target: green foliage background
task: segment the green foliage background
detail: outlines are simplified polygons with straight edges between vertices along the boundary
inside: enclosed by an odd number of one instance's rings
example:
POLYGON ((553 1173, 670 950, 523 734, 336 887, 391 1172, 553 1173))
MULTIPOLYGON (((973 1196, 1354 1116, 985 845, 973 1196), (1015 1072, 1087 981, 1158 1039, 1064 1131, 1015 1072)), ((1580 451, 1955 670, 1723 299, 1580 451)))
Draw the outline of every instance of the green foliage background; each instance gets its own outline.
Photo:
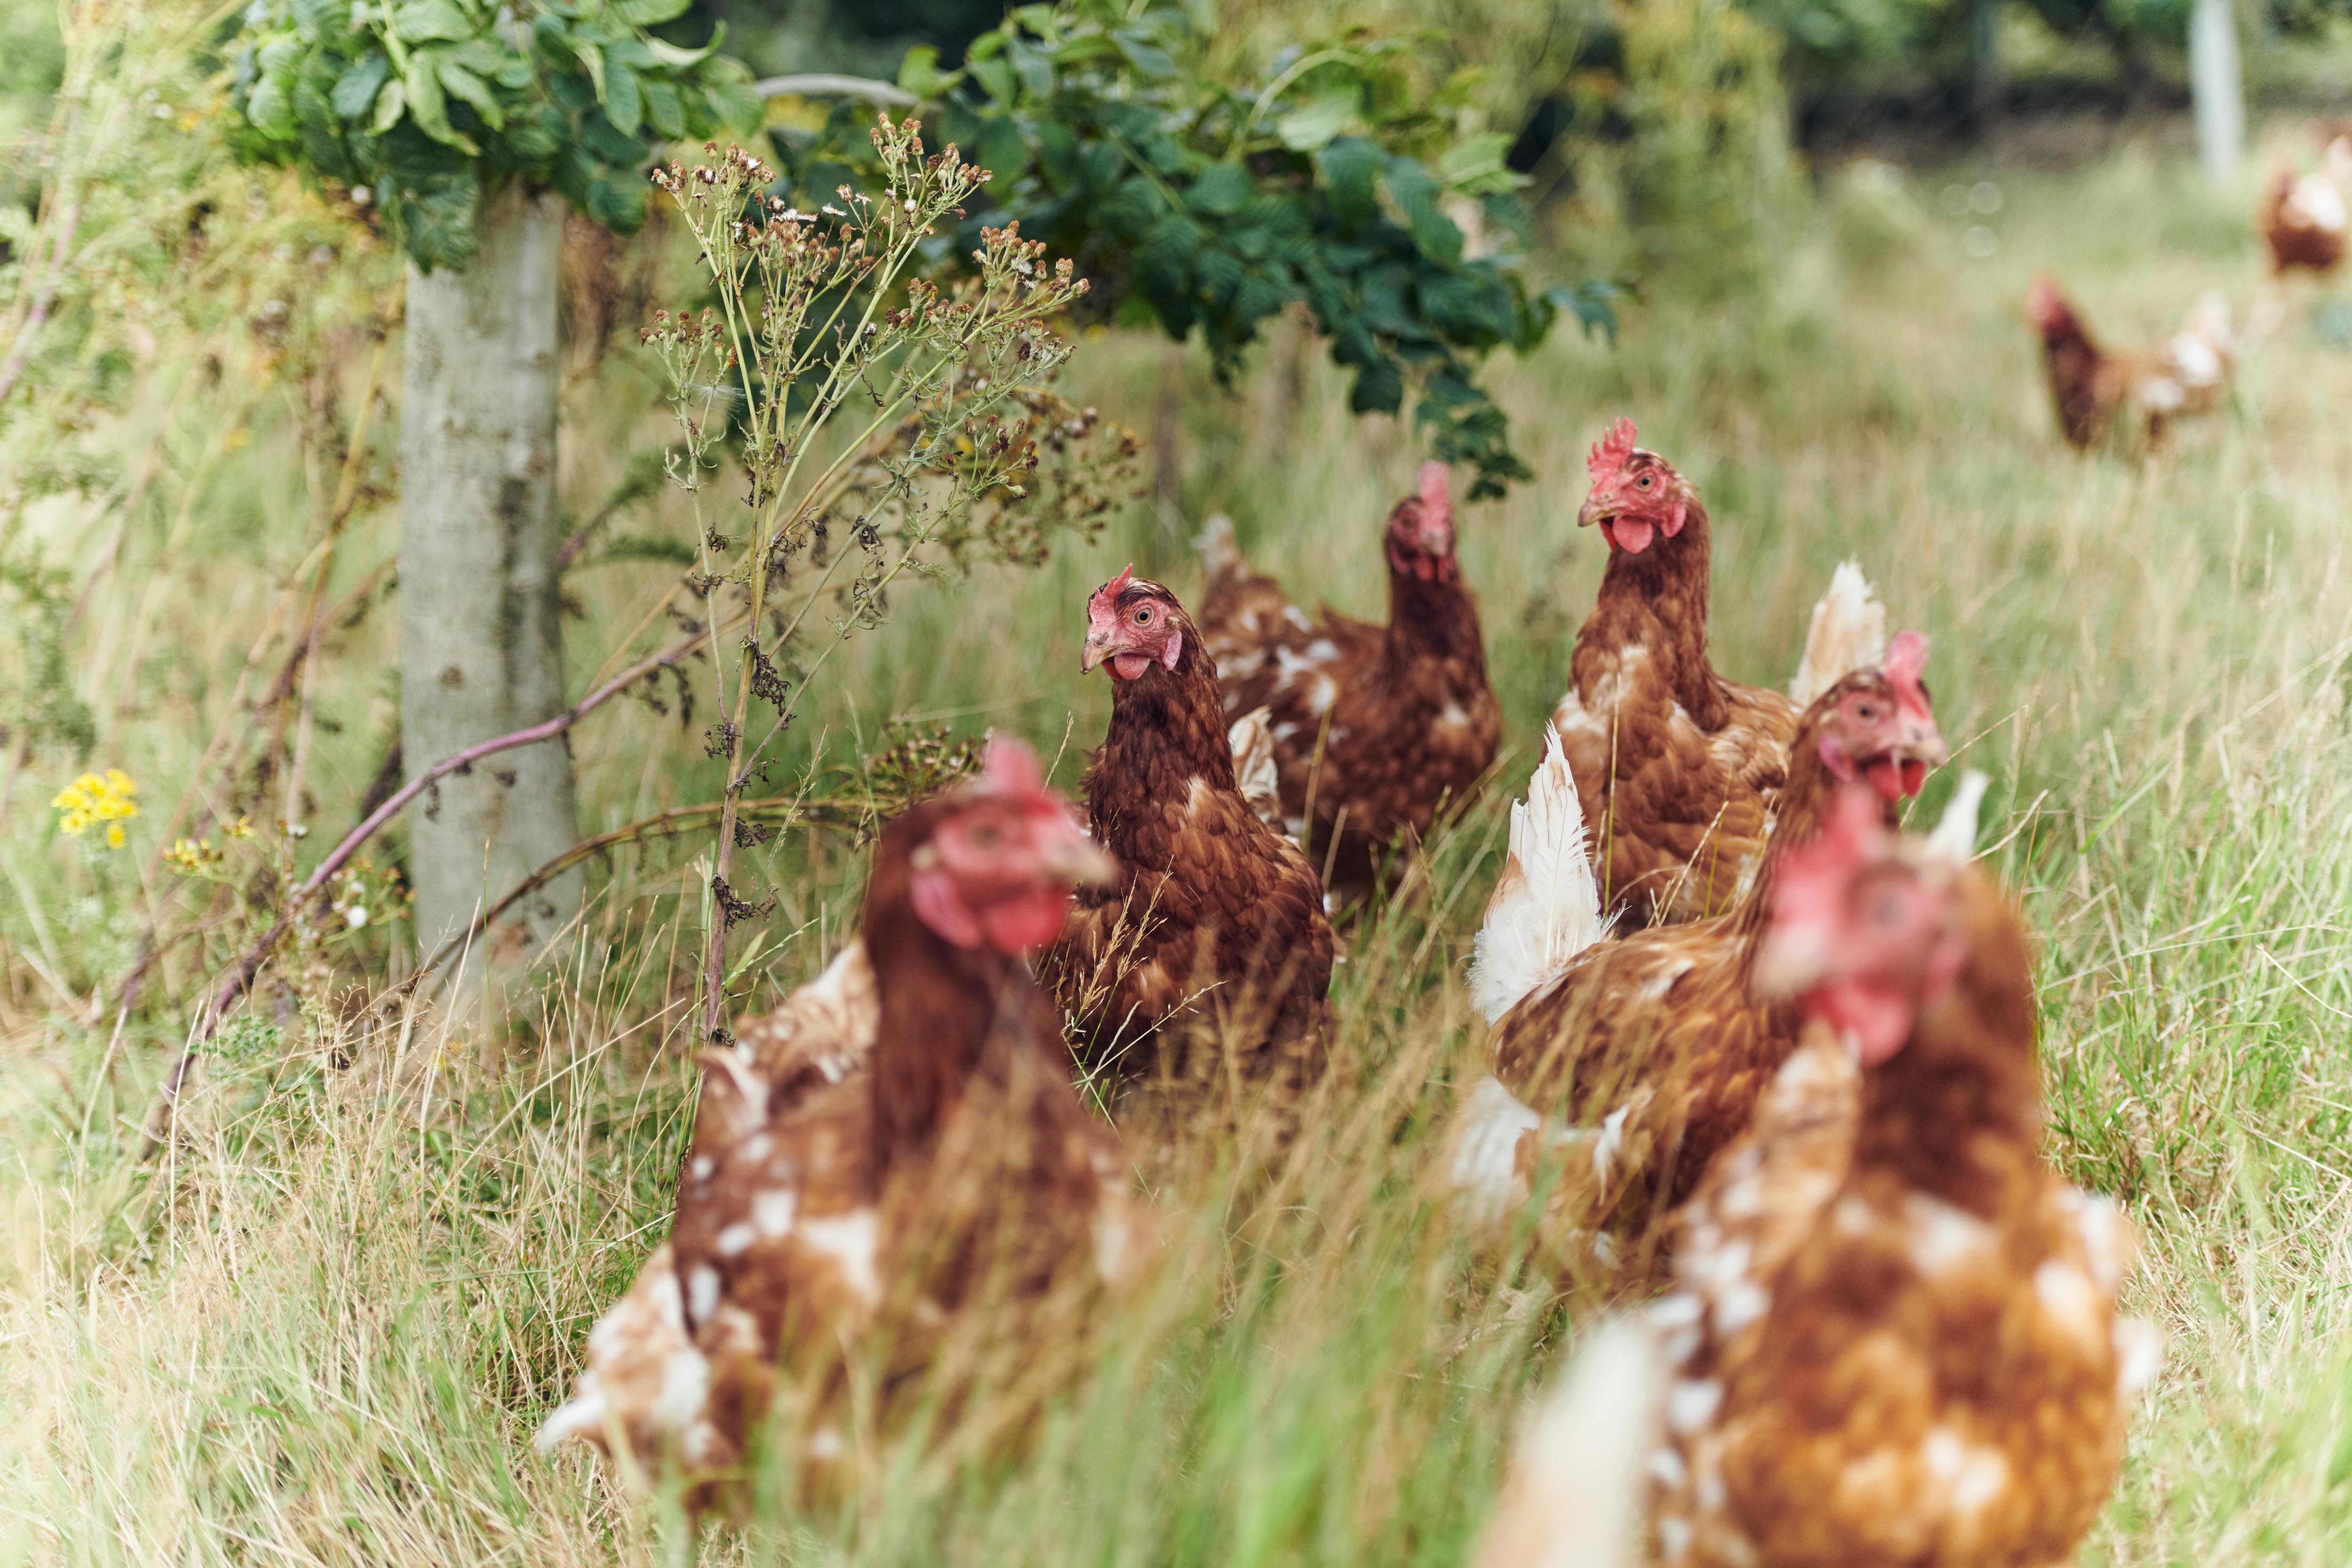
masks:
POLYGON ((473 223, 486 192, 512 178, 560 191, 576 209, 613 230, 631 233, 644 222, 648 190, 642 174, 658 142, 749 133, 761 117, 745 67, 719 51, 724 30, 695 48, 671 44, 646 30, 683 15, 689 0, 552 0, 531 10, 528 20, 484 0, 259 0, 234 56, 240 150, 255 159, 299 165, 341 190, 380 205, 388 226, 420 267, 462 266, 478 246, 473 223))

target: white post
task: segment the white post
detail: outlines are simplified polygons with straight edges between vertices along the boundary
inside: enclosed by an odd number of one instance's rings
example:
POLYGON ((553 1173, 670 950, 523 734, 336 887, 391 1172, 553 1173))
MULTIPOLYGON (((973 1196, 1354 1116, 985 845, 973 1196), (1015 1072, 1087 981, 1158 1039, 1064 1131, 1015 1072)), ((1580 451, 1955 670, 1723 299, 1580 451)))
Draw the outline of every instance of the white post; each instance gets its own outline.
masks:
MULTIPOLYGON (((409 271, 401 458, 404 520, 399 569, 403 760, 410 778, 455 751, 552 717, 565 705, 557 574, 558 267, 564 217, 561 198, 509 188, 486 198, 479 217, 480 254, 465 270, 409 271)), ((418 942, 425 954, 578 838, 570 751, 561 740, 502 753, 440 783, 406 813, 418 942)), ((545 941, 579 910, 583 880, 578 871, 527 898, 519 912, 530 942, 545 941)))
POLYGON ((2245 111, 2236 24, 2231 0, 2196 0, 2190 25, 2189 48, 2195 119, 2201 163, 2210 179, 2226 184, 2237 177, 2245 151, 2245 111))

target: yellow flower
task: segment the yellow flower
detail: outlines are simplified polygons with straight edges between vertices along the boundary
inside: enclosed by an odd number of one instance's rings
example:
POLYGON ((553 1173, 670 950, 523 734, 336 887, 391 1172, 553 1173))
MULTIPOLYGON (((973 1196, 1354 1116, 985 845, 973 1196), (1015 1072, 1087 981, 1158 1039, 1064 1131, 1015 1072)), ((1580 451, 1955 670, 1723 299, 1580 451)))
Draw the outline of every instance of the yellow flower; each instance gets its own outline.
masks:
POLYGON ((104 775, 85 773, 59 792, 50 804, 62 813, 58 825, 60 832, 77 837, 98 824, 109 824, 106 837, 110 846, 120 847, 125 839, 120 822, 138 816, 135 783, 121 770, 110 768, 104 775))

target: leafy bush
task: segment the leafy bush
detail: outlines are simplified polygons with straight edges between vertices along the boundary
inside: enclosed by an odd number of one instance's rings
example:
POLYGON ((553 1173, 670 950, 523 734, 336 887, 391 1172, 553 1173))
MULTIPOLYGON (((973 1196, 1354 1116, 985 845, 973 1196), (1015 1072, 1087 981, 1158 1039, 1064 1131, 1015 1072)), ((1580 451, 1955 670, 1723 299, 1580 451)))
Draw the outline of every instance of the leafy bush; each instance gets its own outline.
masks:
MULTIPOLYGON (((1416 395, 1413 419, 1441 458, 1476 466, 1473 496, 1493 496, 1530 471, 1510 449, 1506 416, 1476 381, 1476 363, 1497 347, 1531 350, 1566 311, 1591 330, 1614 330, 1605 285, 1532 288, 1519 252, 1529 228, 1500 134, 1459 135, 1455 120, 1466 83, 1425 84, 1410 43, 1361 37, 1299 46, 1276 58, 1269 79, 1255 86, 1210 80, 1194 67, 1199 45, 1181 12, 1158 8, 1135 16, 1101 0, 1024 7, 970 47, 963 68, 942 72, 931 49, 909 51, 899 83, 934 107, 940 133, 991 172, 948 250, 968 254, 981 228, 1012 226, 1076 258, 1125 319, 1155 321, 1180 340, 1198 329, 1222 375, 1229 377, 1268 319, 1302 301, 1351 376, 1352 410, 1400 414, 1409 388, 1416 395)), ((778 137, 796 199, 817 204, 845 180, 871 184, 861 116, 845 107, 816 135, 778 137)))
POLYGON ((699 139, 757 124, 761 110, 742 64, 719 53, 722 35, 694 49, 667 43, 644 30, 681 16, 690 0, 552 0, 520 21, 510 10, 478 0, 257 0, 236 55, 235 106, 240 113, 239 151, 259 161, 300 166, 381 209, 384 222, 420 267, 461 266, 476 252, 475 218, 485 190, 513 177, 555 189, 595 222, 626 233, 644 222, 646 191, 642 174, 657 141, 699 139))

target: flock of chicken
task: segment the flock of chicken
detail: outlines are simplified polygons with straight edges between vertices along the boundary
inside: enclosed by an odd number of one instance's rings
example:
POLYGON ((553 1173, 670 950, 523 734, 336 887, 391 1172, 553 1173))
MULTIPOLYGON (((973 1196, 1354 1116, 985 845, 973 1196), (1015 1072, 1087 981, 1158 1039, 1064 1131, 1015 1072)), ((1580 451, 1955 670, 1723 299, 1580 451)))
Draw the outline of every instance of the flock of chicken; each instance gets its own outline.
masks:
MULTIPOLYGON (((2158 441, 2173 420, 2211 412, 2225 395, 2238 348, 2226 298, 2211 289, 2196 300, 2178 333, 2158 346, 2114 353, 2101 348, 2059 287, 2046 276, 2034 282, 2028 312, 2043 340, 2049 382, 2061 429, 2070 444, 2087 448, 2120 437, 2158 441)), ((2325 279, 2344 264, 2352 228, 2352 122, 2324 128, 2320 167, 2299 174, 2284 163, 2276 168, 2256 219, 2271 259, 2271 285, 2252 313, 2255 336, 2269 330, 2283 309, 2282 287, 2297 271, 2325 279)))
MULTIPOLYGON (((1709 519, 1693 486, 1621 420, 1593 447, 1580 521, 1606 539, 1610 557, 1475 947, 1470 992, 1492 1025, 1492 1074, 1464 1092, 1438 1181, 1479 1257, 1514 1252, 1532 1234, 1534 1268, 1634 1299, 1532 1430, 1485 1552, 1494 1565, 1613 1559, 1611 1521, 1638 1505, 1666 1563, 2047 1563, 2063 1557, 2102 1505, 2152 1346, 2115 1308, 2130 1242, 2121 1216, 2042 1164, 2032 977, 2020 914, 1970 859, 1980 776, 1969 775, 1935 837, 1903 835, 1895 813, 1946 758, 1916 631, 1885 639, 1884 613, 1850 563, 1818 607, 1790 694, 1729 682, 1708 659, 1709 519)), ((1136 1184, 1169 1142, 1222 1136, 1236 1102, 1288 1100, 1341 1063, 1328 1013, 1333 926, 1482 781, 1501 738, 1474 599, 1461 579, 1444 468, 1431 463, 1384 529, 1391 601, 1385 626, 1301 611, 1212 524, 1197 619, 1169 587, 1123 573, 1088 598, 1082 668, 1109 668, 1113 716, 1085 776, 1082 822, 1018 742, 992 741, 982 776, 908 810, 879 838, 856 942, 779 1010, 706 1056, 704 1087, 669 1238, 592 1331, 576 1394, 541 1428, 543 1448, 580 1436, 634 1465, 677 1466, 697 1509, 740 1500, 763 1434, 802 1488, 847 1466, 896 1396, 1013 1437, 1018 1402, 961 1400, 984 1383, 1050 1384, 1039 1347, 1083 1347, 1100 1302, 1133 1290, 1155 1258, 1156 1213, 1136 1184), (1074 1053, 1113 1115, 1106 1124, 1073 1088, 1074 1053)))

